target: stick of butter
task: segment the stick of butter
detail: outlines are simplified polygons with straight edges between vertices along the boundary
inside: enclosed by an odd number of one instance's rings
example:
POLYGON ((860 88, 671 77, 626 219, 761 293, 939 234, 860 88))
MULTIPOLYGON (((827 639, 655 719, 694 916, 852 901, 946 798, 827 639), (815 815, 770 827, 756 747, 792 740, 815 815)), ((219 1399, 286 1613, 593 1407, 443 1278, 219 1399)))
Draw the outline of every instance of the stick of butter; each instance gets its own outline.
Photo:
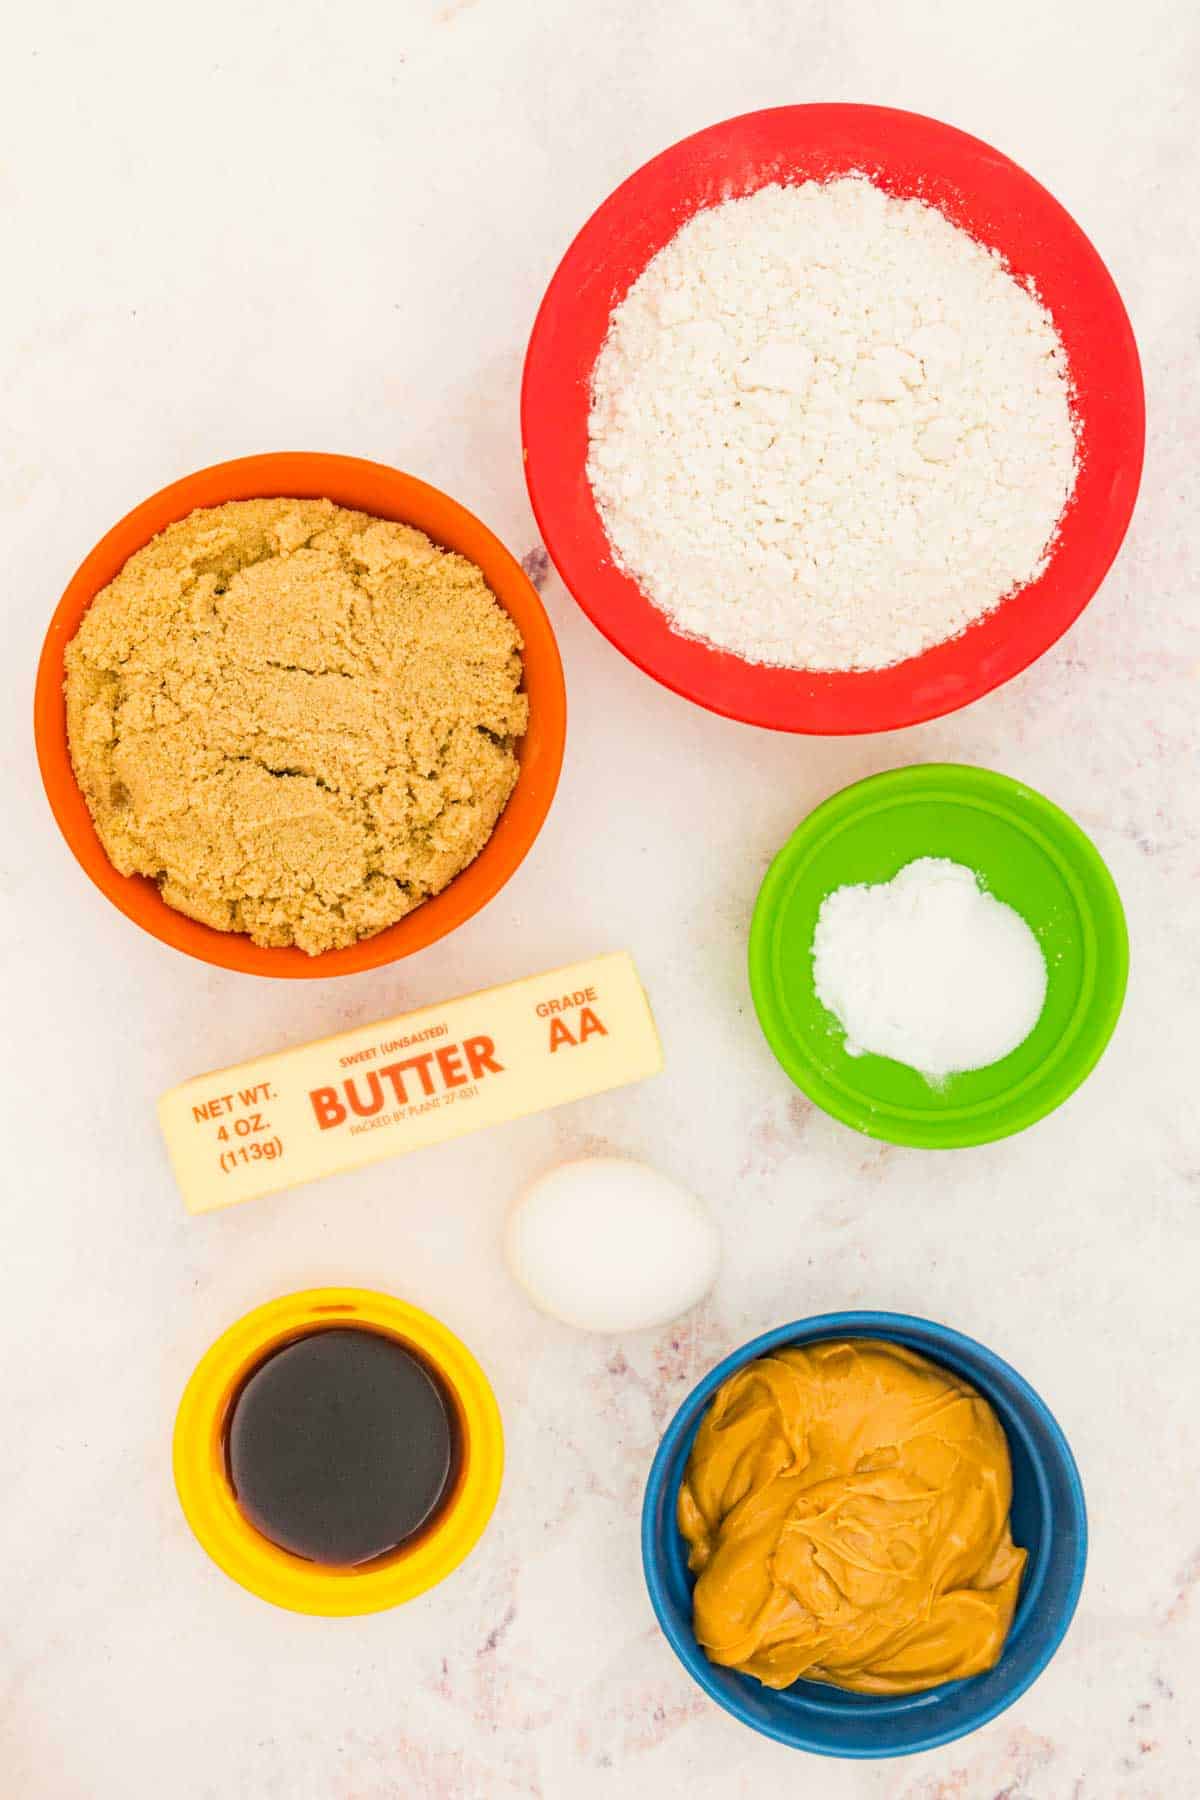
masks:
POLYGON ((171 1160, 189 1212, 204 1212, 451 1138, 660 1073, 662 1051, 648 1002, 629 954, 616 953, 472 995, 197 1078, 164 1094, 157 1110, 171 1160))

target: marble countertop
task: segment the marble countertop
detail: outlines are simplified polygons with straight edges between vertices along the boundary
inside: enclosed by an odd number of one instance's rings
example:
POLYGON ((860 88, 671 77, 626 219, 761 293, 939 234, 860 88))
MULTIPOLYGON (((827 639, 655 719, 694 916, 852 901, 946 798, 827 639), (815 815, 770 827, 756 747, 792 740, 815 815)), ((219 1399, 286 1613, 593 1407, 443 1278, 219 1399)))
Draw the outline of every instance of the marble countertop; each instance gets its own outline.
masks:
POLYGON ((685 1792, 694 1800, 802 1792, 830 1800, 1182 1800, 1196 1789, 1200 1628, 1197 994, 1197 515, 1197 20, 1186 0, 892 6, 871 0, 345 0, 174 8, 61 0, 12 22, 0 77, 7 272, 0 290, 5 765, 13 778, 0 862, 6 1242, 0 1789, 23 1800, 595 1800, 685 1792), (172 477, 226 456, 279 447, 353 452, 411 469, 463 498, 535 569, 544 567, 522 480, 516 416, 520 361, 537 300, 570 234, 626 172, 691 129, 755 106, 823 98, 885 102, 937 115, 992 141, 1042 178, 1093 237, 1127 299, 1145 362, 1151 427, 1143 496, 1118 564, 1078 626, 1030 672, 960 715, 895 736, 839 742, 780 737, 705 715, 648 682, 599 638, 551 572, 542 584, 565 659, 572 718, 562 790, 535 853, 484 915, 410 962, 349 980, 277 985, 206 969, 142 936, 92 891, 49 822, 31 751, 27 697, 46 618, 72 567, 120 513, 172 477), (641 1581, 636 1519, 658 1433, 687 1388, 725 1351, 774 1323, 843 1305, 906 1309, 954 1323, 1014 1361, 1056 1410, 1081 1461, 1094 1534, 1077 1623, 1045 1677, 991 1727, 940 1752, 876 1766, 819 1762, 754 1737, 704 1699, 658 1634, 641 1581), (811 805, 856 776, 937 757, 995 766, 1048 792, 1092 833, 1123 890, 1134 944, 1130 998, 1112 1047, 1083 1092, 1024 1137, 943 1157, 884 1147, 839 1128, 792 1090, 753 1024, 743 963, 750 907, 770 855, 811 805), (464 1336, 490 1371, 508 1427, 509 1471, 493 1526, 470 1562, 433 1594, 387 1615, 326 1623, 274 1611, 219 1575, 185 1528, 170 1482, 169 1437, 181 1386, 204 1347, 245 1308, 295 1287, 340 1280, 384 1287, 432 1310, 464 1336), (202 1220, 183 1215, 153 1120, 157 1093, 204 1068, 612 947, 634 949, 668 1048, 658 1081, 202 1220), (563 1155, 598 1147, 643 1155, 704 1193, 727 1230, 723 1275, 709 1303, 674 1329, 618 1340, 576 1336, 536 1315, 510 1283, 498 1252, 502 1213, 518 1185, 563 1155))

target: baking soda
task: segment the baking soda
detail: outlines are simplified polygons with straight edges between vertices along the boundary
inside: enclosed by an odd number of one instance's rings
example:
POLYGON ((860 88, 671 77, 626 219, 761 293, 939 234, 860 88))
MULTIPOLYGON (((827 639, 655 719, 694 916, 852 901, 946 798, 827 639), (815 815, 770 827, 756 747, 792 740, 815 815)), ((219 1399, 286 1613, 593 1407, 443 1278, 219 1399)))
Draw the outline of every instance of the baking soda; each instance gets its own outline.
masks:
POLYGON ((760 663, 829 670, 887 667, 954 636, 1040 574, 1076 476, 1076 451, 1066 354, 1049 313, 1001 259, 922 201, 889 198, 862 176, 822 184, 774 185, 699 213, 655 256, 616 309, 593 373, 588 475, 615 558, 678 630, 760 663))
POLYGON ((846 1030, 845 1048, 852 1057, 872 1052, 912 1067, 932 1081, 997 1062, 1021 1044, 1036 1025, 1046 997, 1046 965, 1036 937, 1017 912, 982 889, 973 870, 947 859, 925 857, 907 864, 889 883, 844 886, 828 894, 820 909, 812 947, 815 993, 846 1030))

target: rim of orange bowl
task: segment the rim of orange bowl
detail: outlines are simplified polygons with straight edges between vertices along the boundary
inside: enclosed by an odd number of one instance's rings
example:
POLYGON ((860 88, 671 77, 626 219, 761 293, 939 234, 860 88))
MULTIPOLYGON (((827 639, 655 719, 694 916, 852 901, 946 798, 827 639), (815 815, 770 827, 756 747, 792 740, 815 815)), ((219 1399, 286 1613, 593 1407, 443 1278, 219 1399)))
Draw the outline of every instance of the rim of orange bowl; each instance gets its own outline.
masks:
POLYGON ((50 807, 68 846, 91 881, 125 916, 157 940, 211 965, 247 974, 281 978, 323 978, 373 970, 434 944, 482 909, 514 874, 540 831, 556 790, 565 743, 566 703, 561 657, 545 608, 519 562, 481 520, 440 489, 387 465, 349 456, 316 452, 274 452, 244 457, 205 467, 162 488, 128 512, 95 545, 72 576, 52 617, 41 654, 35 690, 34 727, 39 766, 50 807), (524 688, 529 701, 529 727, 518 745, 519 777, 494 832, 477 857, 442 891, 394 925, 351 946, 310 956, 298 948, 260 948, 243 934, 220 932, 169 908, 150 878, 121 875, 106 857, 72 768, 67 741, 63 656, 89 605, 136 551, 167 526, 197 509, 231 500, 277 497, 317 498, 412 525, 478 565, 497 599, 518 625, 524 641, 524 688))

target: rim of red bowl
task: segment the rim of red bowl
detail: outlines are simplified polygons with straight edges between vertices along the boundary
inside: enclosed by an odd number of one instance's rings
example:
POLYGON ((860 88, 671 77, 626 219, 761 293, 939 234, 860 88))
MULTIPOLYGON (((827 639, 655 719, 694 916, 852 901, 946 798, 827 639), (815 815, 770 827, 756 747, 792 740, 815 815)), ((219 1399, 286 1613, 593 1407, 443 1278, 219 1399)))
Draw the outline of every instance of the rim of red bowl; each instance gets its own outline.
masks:
POLYGON ((1144 396, 1139 359, 1131 325, 1115 285, 1095 248, 1059 202, 1026 171, 981 140, 922 115, 881 107, 839 103, 780 107, 742 115, 689 136, 641 166, 600 205, 574 239, 552 278, 533 326, 524 369, 521 409, 527 485, 543 540, 565 583, 592 622, 630 660, 671 690, 719 714, 762 727, 838 736, 899 728, 953 712, 1009 680, 1052 646, 1094 595, 1120 547, 1136 501, 1144 450, 1144 396), (590 377, 614 307, 649 261, 696 211, 776 181, 824 179, 853 172, 866 173, 890 194, 923 198, 1003 256, 1018 279, 1032 280, 1058 327, 1070 360, 1081 451, 1079 476, 1044 574, 958 637, 889 669, 859 673, 795 671, 755 665, 677 633, 613 560, 585 472, 590 377))
POLYGON ((156 939, 216 967, 262 976, 305 979, 366 972, 428 947, 478 912, 497 893, 523 860, 543 824, 557 786, 565 740, 566 704, 561 661, 549 619, 526 573, 497 537, 463 505, 429 484, 388 466, 354 457, 316 452, 279 452, 243 457, 204 468, 162 488, 120 519, 85 558, 58 603, 45 638, 35 686, 34 725, 39 767, 52 812, 70 849, 93 883, 123 914, 156 939), (132 555, 165 527, 194 510, 231 500, 274 497, 319 498, 414 526, 478 564, 496 597, 517 623, 524 640, 524 687, 529 700, 529 726, 517 749, 521 772, 494 832, 479 854, 446 888, 399 922, 353 945, 312 956, 295 947, 258 947, 244 934, 219 932, 167 906, 153 880, 120 874, 107 858, 72 770, 67 742, 63 655, 90 603, 132 555))

